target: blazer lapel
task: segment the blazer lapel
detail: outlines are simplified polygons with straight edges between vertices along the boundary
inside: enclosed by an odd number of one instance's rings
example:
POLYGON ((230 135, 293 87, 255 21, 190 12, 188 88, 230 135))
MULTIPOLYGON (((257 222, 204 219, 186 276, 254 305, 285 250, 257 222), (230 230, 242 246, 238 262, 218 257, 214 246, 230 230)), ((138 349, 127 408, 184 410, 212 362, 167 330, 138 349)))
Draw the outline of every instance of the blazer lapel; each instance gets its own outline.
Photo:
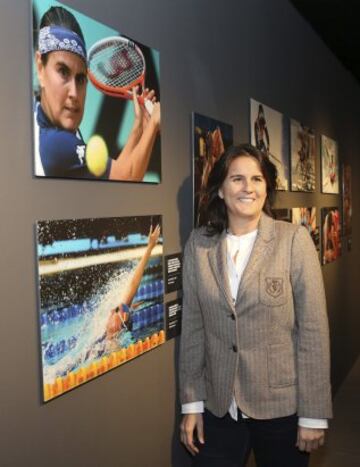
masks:
POLYGON ((226 300, 232 309, 234 309, 234 305, 230 290, 230 286, 228 277, 227 266, 227 248, 226 231, 223 231, 220 235, 219 239, 215 246, 208 252, 209 261, 211 268, 220 288, 224 295, 226 300))
POLYGON ((247 284, 251 278, 253 280, 254 275, 260 271, 261 266, 267 259, 274 246, 275 232, 275 224, 274 220, 262 212, 258 227, 258 234, 251 254, 247 265, 243 273, 238 290, 236 301, 237 304, 241 299, 247 284))

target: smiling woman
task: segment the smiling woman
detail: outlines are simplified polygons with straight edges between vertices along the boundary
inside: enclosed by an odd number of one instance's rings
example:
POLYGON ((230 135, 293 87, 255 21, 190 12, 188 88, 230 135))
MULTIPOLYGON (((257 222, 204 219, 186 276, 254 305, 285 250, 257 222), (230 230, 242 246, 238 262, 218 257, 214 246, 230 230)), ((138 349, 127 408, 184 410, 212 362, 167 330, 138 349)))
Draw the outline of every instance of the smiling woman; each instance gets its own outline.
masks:
POLYGON ((126 142, 119 155, 113 159, 107 159, 107 147, 98 154, 91 154, 89 159, 86 152, 87 147, 79 129, 84 113, 87 83, 87 56, 84 36, 74 15, 62 7, 51 7, 41 18, 38 42, 38 49, 35 53, 35 64, 40 86, 40 97, 35 106, 34 124, 35 158, 35 175, 40 176, 81 178, 97 178, 132 181, 141 181, 146 173, 152 152, 160 127, 160 105, 156 100, 154 91, 142 90, 141 100, 145 98, 153 103, 153 110, 151 116, 139 102, 138 88, 132 88, 132 95, 135 118, 126 142), (101 159, 99 163, 95 160, 97 157, 101 159))
POLYGON ((206 185, 201 208, 201 227, 193 231, 187 243, 184 254, 183 291, 183 311, 180 356, 180 397, 182 404, 181 440, 194 456, 193 466, 204 467, 245 466, 249 451, 253 449, 258 466, 279 465, 302 467, 308 466, 310 452, 323 444, 327 418, 331 418, 331 395, 329 377, 329 340, 324 290, 318 257, 311 238, 304 227, 274 220, 271 213, 271 205, 276 187, 277 170, 267 156, 249 144, 229 147, 214 166, 206 185))

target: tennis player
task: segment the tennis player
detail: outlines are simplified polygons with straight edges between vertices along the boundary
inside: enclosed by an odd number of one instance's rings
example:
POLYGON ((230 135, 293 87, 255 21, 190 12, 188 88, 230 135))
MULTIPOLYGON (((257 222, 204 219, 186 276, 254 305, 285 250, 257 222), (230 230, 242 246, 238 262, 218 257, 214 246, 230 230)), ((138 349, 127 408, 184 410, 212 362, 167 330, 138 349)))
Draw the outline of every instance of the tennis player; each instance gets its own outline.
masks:
MULTIPOLYGON (((79 127, 83 117, 87 83, 86 48, 83 34, 75 17, 63 7, 51 7, 43 16, 40 23, 38 46, 35 56, 35 63, 40 86, 40 96, 35 105, 34 123, 35 139, 35 174, 39 176, 81 178, 98 178, 90 172, 85 159, 86 145, 82 137, 79 127)), ((138 101, 138 90, 133 88, 133 101, 135 117, 133 125, 126 143, 116 160, 109 159, 101 178, 114 180, 141 181, 146 173, 155 141, 160 128, 160 103, 156 101, 154 91, 144 90, 145 97, 153 102, 154 106, 151 117, 138 101)))

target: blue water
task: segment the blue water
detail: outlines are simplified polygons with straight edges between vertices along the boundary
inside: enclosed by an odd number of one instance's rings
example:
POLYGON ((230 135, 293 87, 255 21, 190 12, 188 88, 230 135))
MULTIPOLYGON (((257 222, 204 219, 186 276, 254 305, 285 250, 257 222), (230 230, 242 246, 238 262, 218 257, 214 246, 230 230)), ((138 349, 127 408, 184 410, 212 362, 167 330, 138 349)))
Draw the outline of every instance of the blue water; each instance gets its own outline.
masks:
MULTIPOLYGON (((100 280, 101 285, 89 295, 89 291, 84 292, 84 301, 79 301, 81 294, 81 284, 77 284, 76 291, 72 284, 67 290, 68 296, 62 296, 59 302, 66 303, 66 307, 43 307, 41 311, 41 338, 43 371, 44 383, 52 383, 57 376, 63 376, 106 355, 121 348, 125 348, 141 339, 143 339, 164 328, 162 267, 160 257, 155 262, 153 257, 135 297, 131 314, 133 318, 133 326, 132 330, 123 329, 116 340, 109 343, 105 337, 106 326, 111 310, 120 304, 122 294, 137 263, 122 265, 115 268, 112 264, 105 275, 103 264, 97 272, 101 272, 100 280), (158 266, 155 274, 153 266, 158 266), (76 297, 77 303, 71 300, 76 297), (101 281, 106 276, 105 282, 101 281)), ((77 272, 72 272, 70 283, 79 281, 79 276, 77 272)), ((49 301, 45 295, 41 305, 54 303, 54 293, 49 301)), ((51 282, 56 282, 56 277, 52 277, 51 282)))

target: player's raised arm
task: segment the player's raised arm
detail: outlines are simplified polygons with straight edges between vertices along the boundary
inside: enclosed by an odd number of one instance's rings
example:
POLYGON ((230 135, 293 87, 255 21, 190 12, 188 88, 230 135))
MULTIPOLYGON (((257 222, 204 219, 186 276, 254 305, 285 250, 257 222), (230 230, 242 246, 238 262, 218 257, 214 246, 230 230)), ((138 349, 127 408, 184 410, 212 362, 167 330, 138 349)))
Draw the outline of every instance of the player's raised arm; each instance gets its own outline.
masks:
POLYGON ((133 127, 127 142, 124 148, 121 152, 117 160, 112 163, 110 174, 110 179, 137 181, 141 181, 146 173, 155 141, 160 128, 160 103, 156 102, 152 90, 150 93, 153 104, 153 108, 151 116, 143 114, 148 112, 143 106, 140 106, 138 99, 139 97, 134 87, 133 90, 133 101, 134 105, 135 119, 133 127))
POLYGON ((144 253, 137 266, 135 270, 125 293, 121 301, 130 307, 133 299, 136 293, 144 273, 146 265, 153 249, 157 243, 160 235, 160 227, 158 224, 154 229, 151 225, 149 230, 148 243, 144 253))

